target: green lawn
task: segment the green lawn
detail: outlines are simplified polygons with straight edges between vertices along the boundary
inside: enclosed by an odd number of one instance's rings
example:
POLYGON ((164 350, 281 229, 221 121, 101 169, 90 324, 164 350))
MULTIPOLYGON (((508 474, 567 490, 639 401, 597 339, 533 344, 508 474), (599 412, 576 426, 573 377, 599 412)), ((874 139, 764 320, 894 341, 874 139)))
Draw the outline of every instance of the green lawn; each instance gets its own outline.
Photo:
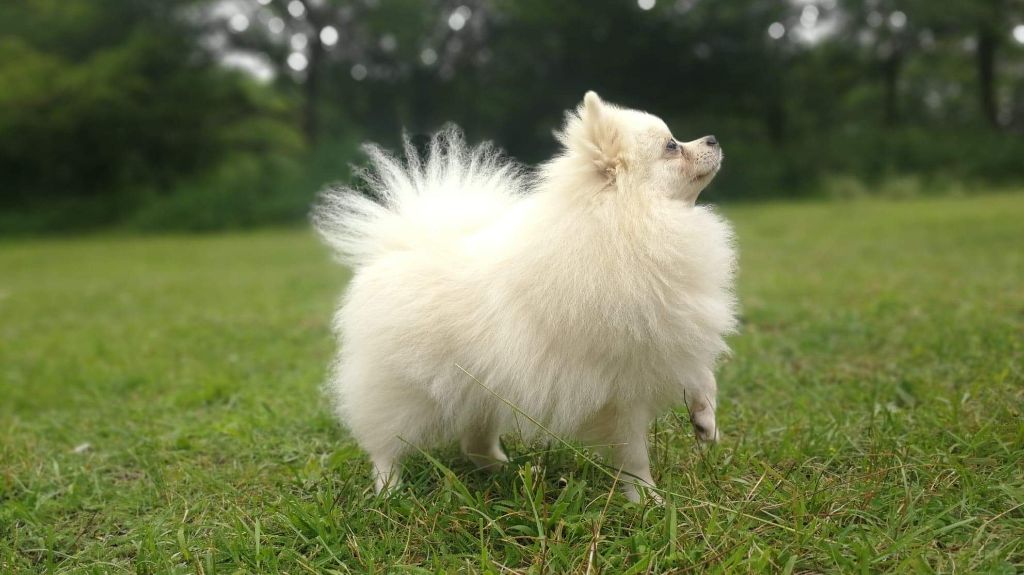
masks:
POLYGON ((708 451, 698 449, 682 417, 667 416, 652 430, 656 478, 672 493, 664 507, 633 505, 610 493, 611 482, 602 470, 571 450, 506 440, 516 464, 493 477, 474 473, 452 448, 411 459, 407 487, 387 501, 370 496, 368 463, 329 416, 318 389, 334 347, 327 326, 345 276, 308 232, 286 231, 198 237, 56 239, 0 242, 0 572, 269 573, 444 571, 580 573, 737 572, 1022 572, 1024 563, 1024 194, 975 198, 887 202, 743 205, 726 211, 739 228, 743 332, 732 340, 736 354, 720 368, 722 444, 708 451))

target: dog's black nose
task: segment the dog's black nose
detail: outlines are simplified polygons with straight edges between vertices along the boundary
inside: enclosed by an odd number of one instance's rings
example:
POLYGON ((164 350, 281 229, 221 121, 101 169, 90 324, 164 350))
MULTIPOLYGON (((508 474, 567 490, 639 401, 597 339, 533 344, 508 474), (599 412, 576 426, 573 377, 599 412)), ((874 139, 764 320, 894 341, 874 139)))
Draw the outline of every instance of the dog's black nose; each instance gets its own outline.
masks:
POLYGON ((707 136, 705 139, 705 143, 709 146, 713 147, 718 146, 718 142, 715 136, 711 135, 712 136, 707 136))

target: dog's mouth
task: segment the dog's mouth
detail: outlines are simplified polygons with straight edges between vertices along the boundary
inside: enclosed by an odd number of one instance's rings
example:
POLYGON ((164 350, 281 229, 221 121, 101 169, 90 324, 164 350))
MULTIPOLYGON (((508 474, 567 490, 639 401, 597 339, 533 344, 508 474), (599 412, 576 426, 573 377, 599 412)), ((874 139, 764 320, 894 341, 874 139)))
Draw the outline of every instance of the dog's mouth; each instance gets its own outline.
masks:
POLYGON ((717 161, 706 168, 701 172, 698 173, 693 176, 693 182, 700 183, 707 182, 712 178, 720 171, 724 157, 720 156, 717 161))

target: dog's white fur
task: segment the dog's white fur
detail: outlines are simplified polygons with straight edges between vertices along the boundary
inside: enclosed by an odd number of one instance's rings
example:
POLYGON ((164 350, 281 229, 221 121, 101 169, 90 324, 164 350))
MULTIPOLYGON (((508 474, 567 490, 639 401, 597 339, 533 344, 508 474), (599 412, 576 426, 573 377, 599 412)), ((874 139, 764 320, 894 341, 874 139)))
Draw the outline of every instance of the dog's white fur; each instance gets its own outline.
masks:
POLYGON ((613 106, 590 91, 557 136, 564 149, 530 178, 486 145, 469 150, 453 128, 436 135, 424 162, 407 141, 405 162, 369 146, 373 169, 364 175, 380 203, 347 188, 326 192, 313 215, 318 230, 355 273, 333 326, 343 343, 328 388, 340 417, 373 460, 377 492, 397 484, 401 457, 411 450, 457 440, 473 462, 484 468, 507 461, 498 436, 513 430, 538 431, 521 414, 534 418, 552 433, 604 447, 613 464, 624 472, 627 497, 639 499, 638 481, 653 486, 646 440, 649 425, 660 412, 685 402, 700 440, 717 440, 715 362, 728 348, 722 337, 735 328, 733 285, 735 261, 731 228, 717 213, 694 202, 721 165, 721 149, 706 137, 672 148, 670 129, 656 116, 613 106))

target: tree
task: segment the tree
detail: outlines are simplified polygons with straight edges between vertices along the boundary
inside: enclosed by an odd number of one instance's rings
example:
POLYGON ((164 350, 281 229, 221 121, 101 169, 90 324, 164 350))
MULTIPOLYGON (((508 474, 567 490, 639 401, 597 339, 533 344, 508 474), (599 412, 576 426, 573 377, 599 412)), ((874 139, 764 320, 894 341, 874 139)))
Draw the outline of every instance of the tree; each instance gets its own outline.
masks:
MULTIPOLYGON (((223 21, 232 49, 252 51, 267 55, 282 74, 283 82, 294 85, 302 95, 302 129, 309 144, 317 142, 324 124, 323 105, 327 96, 337 96, 350 107, 357 105, 358 93, 366 94, 374 89, 370 84, 379 83, 393 86, 431 79, 444 62, 421 65, 411 64, 421 60, 418 47, 430 39, 444 15, 456 9, 452 2, 411 0, 390 0, 386 2, 367 0, 344 2, 337 0, 238 0, 237 10, 255 24, 241 32, 230 31, 230 19, 223 21), (359 89, 334 91, 331 95, 324 92, 332 87, 354 88, 349 82, 362 83, 359 89)), ((426 97, 424 90, 413 90, 410 94, 414 101, 426 97)), ((435 57, 443 59, 444 55, 435 53, 435 57)))
POLYGON ((1003 128, 997 98, 997 87, 999 83, 998 62, 1009 32, 1009 23, 1021 20, 1024 15, 1024 6, 1017 0, 965 0, 950 4, 929 2, 925 0, 912 0, 911 4, 914 15, 928 28, 938 36, 966 42, 973 49, 977 97, 980 112, 989 126, 997 130, 1003 128))
POLYGON ((130 0, 34 0, 22 3, 9 3, 0 8, 0 27, 9 28, 0 43, 0 174, 4 174, 4 201, 8 204, 41 203, 54 198, 93 198, 122 196, 108 207, 120 211, 143 192, 162 194, 183 179, 212 168, 229 152, 249 145, 279 149, 289 142, 279 129, 266 139, 247 123, 256 117, 265 128, 274 114, 251 80, 217 65, 199 46, 200 27, 184 15, 196 4, 187 0, 147 3, 130 0))

